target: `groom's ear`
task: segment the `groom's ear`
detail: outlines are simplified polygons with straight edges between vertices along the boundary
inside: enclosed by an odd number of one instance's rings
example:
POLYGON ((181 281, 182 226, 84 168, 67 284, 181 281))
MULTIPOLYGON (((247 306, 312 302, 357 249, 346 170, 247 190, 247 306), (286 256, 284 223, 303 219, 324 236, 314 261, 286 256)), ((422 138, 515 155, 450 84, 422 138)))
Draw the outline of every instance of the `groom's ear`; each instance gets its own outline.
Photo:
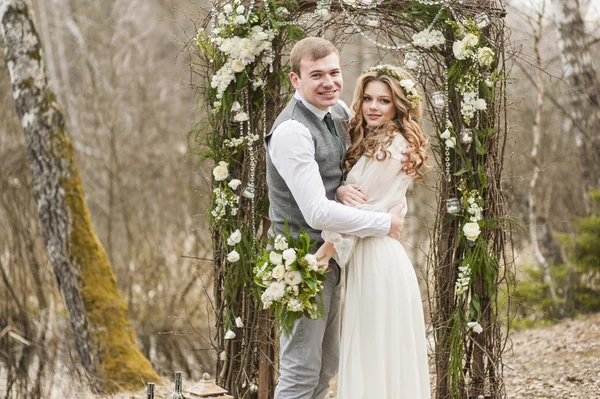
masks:
POLYGON ((289 77, 293 87, 297 89, 299 84, 300 77, 294 72, 290 72, 289 77))

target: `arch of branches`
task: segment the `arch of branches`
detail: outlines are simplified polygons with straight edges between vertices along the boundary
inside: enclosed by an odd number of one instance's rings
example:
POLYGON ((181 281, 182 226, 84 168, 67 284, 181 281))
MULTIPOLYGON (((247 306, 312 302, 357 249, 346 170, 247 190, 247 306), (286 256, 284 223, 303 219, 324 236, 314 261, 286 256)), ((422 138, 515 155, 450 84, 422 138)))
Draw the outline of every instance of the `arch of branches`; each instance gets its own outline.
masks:
POLYGON ((211 203, 208 216, 214 251, 214 296, 216 315, 217 382, 239 397, 272 397, 277 371, 277 329, 267 311, 262 310, 257 288, 253 283, 253 260, 262 248, 269 223, 263 137, 293 93, 288 80, 289 67, 287 59, 292 45, 302 37, 330 34, 339 46, 358 33, 384 53, 390 53, 416 74, 425 99, 426 116, 432 123, 432 153, 438 168, 436 224, 432 230, 429 255, 431 316, 435 345, 436 398, 504 398, 502 356, 507 318, 498 305, 498 291, 506 272, 505 245, 508 239, 506 213, 500 187, 504 146, 507 130, 505 118, 505 43, 504 4, 499 0, 328 0, 312 1, 296 0, 217 0, 193 42, 200 58, 193 71, 201 78, 201 98, 206 117, 199 122, 194 132, 203 142, 202 157, 214 161, 211 203))

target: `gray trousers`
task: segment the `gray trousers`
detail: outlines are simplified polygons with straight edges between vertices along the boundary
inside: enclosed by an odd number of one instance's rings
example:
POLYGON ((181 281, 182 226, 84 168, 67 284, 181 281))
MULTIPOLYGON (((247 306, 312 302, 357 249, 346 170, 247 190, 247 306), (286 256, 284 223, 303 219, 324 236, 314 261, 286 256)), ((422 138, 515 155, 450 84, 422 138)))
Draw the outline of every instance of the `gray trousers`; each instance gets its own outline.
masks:
POLYGON ((330 269, 322 291, 325 310, 325 316, 317 320, 313 320, 303 317, 295 322, 292 333, 288 338, 281 333, 280 342, 280 372, 279 381, 275 391, 275 399, 323 399, 327 393, 330 379, 335 375, 338 369, 340 340, 340 303, 341 297, 340 268, 332 259, 329 265, 330 269))

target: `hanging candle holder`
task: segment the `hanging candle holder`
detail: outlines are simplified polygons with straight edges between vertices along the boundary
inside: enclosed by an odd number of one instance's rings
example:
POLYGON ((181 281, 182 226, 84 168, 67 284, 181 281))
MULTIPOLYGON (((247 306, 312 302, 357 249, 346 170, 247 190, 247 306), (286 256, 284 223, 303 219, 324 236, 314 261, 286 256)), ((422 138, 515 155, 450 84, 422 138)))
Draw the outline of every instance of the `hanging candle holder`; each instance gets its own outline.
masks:
POLYGON ((405 53, 404 60, 404 65, 407 69, 412 70, 418 69, 421 64, 421 58, 422 58, 421 54, 417 51, 409 51, 405 53))
POLYGON ((253 183, 249 183, 244 189, 242 193, 242 196, 246 197, 244 198, 253 199, 255 196, 255 188, 253 183))
POLYGON ((379 19, 376 13, 372 12, 367 15, 366 24, 371 27, 378 27, 379 25, 379 19))
POLYGON ((487 87, 492 87, 493 83, 491 79, 491 74, 490 72, 486 72, 485 74, 484 72, 484 81, 487 87))
POLYGON ((433 106, 438 109, 442 109, 445 107, 446 103, 446 97, 444 92, 440 91, 436 91, 431 94, 431 98, 433 106))
POLYGON ((489 16, 485 13, 480 13, 476 15, 475 15, 473 19, 476 25, 479 29, 483 29, 488 26, 489 26, 491 22, 489 16))
POLYGON ((457 198, 453 197, 454 198, 448 198, 446 202, 446 207, 447 213, 452 214, 458 214, 461 210, 461 206, 459 201, 457 198))
POLYGON ((473 133, 472 129, 468 128, 463 128, 460 133, 460 139, 461 143, 466 144, 471 144, 473 141, 473 133))

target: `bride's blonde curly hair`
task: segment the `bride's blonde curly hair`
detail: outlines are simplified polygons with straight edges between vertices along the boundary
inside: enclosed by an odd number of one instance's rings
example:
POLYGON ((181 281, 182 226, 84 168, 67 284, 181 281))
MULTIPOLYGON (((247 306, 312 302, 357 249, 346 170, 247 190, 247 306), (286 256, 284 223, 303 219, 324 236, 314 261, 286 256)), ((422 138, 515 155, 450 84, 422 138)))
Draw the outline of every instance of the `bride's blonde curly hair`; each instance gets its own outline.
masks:
POLYGON ((387 149, 399 131, 409 143, 409 148, 406 152, 407 159, 403 163, 402 170, 416 181, 423 179, 423 173, 418 169, 424 166, 429 157, 427 152, 430 142, 421 130, 419 124, 422 113, 419 96, 413 88, 408 90, 400 84, 400 80, 410 80, 416 82, 410 74, 398 67, 385 65, 378 67, 372 68, 360 76, 357 82, 352 107, 354 115, 350 120, 350 133, 351 145, 347 152, 344 168, 344 172, 348 172, 362 155, 382 161, 391 155, 387 149), (365 88, 371 81, 379 81, 386 84, 390 88, 392 95, 392 101, 396 110, 394 118, 373 129, 369 129, 363 116, 362 109, 365 88))

